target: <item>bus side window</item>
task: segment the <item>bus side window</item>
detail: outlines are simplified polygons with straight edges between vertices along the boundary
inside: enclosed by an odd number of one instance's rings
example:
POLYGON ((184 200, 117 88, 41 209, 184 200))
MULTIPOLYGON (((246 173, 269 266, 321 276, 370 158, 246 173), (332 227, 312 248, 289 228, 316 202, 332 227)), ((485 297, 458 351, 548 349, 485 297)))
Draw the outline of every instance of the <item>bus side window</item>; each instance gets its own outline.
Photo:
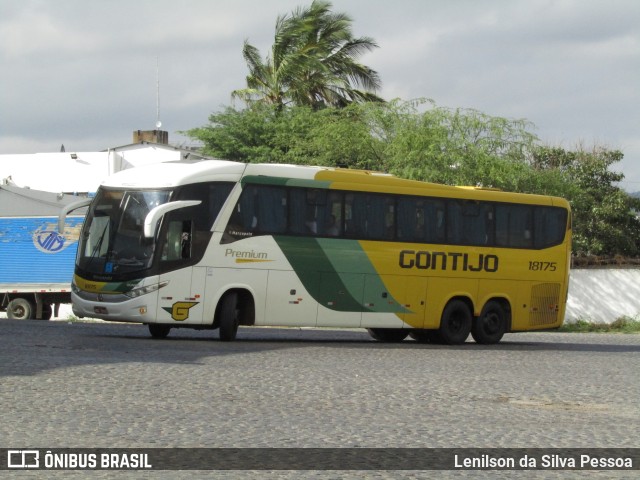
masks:
POLYGON ((485 206, 484 218, 485 222, 486 240, 486 244, 491 246, 495 245, 495 217, 494 208, 492 204, 487 203, 485 206))
POLYGON ((345 195, 345 213, 346 221, 345 236, 351 238, 366 238, 366 233, 367 207, 365 195, 358 193, 349 193, 345 195))
POLYGON ((307 234, 315 235, 323 233, 324 229, 324 217, 323 213, 326 206, 326 191, 317 189, 306 189, 306 198, 304 203, 305 213, 305 225, 307 234))
POLYGON ((307 217, 307 213, 306 190, 301 188, 293 188, 289 190, 289 233, 296 235, 304 235, 308 234, 308 229, 306 225, 307 217))
POLYGON ((446 239, 446 207, 444 201, 440 200, 431 199, 425 202, 425 220, 427 239, 426 237, 427 242, 434 243, 443 243, 446 239))
POLYGON ((335 192, 323 191, 321 196, 314 209, 318 235, 323 236, 336 237, 341 235, 342 229, 342 192, 335 192))
POLYGON ((257 230, 261 233, 285 233, 287 226, 287 193, 285 187, 257 186, 256 211, 257 209, 257 230))
POLYGON ((187 259, 191 258, 192 224, 191 220, 172 220, 169 224, 167 231, 167 236, 161 257, 162 261, 171 261, 187 259))
POLYGON ((401 196, 397 200, 397 230, 398 240, 408 242, 441 243, 445 241, 445 206, 444 201, 430 198, 410 197, 401 196))
POLYGON ((387 196, 370 194, 366 196, 366 203, 367 207, 366 214, 366 234, 365 238, 373 240, 389 240, 394 238, 395 234, 394 230, 395 226, 395 222, 394 201, 392 197, 387 196))
POLYGON ((251 237, 256 229, 257 224, 256 209, 255 205, 256 201, 256 186, 247 185, 244 188, 238 201, 234 207, 232 214, 226 227, 223 243, 227 243, 244 238, 251 237))
POLYGON ((397 232, 398 240, 406 242, 419 242, 425 240, 425 213, 422 201, 414 197, 400 197, 397 201, 397 232))
POLYGON ((525 205, 496 205, 495 210, 496 246, 515 248, 529 248, 533 246, 532 223, 532 207, 525 205))
POLYGON ((451 243, 478 246, 490 245, 493 241, 493 207, 490 203, 470 200, 456 200, 449 202, 448 232, 449 236, 448 238, 451 243))
POLYGON ((463 243, 463 236, 464 228, 462 210, 462 201, 458 200, 449 200, 447 207, 447 215, 446 219, 447 233, 447 243, 454 244, 459 244, 463 243))

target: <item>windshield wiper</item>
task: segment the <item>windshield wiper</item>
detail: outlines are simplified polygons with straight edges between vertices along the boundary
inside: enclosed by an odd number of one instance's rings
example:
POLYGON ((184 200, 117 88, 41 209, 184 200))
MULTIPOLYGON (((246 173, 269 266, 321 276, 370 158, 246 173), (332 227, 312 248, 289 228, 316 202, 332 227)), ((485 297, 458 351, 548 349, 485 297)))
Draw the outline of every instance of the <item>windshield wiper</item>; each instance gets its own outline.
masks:
POLYGON ((109 223, 108 221, 105 225, 105 226, 98 242, 95 247, 94 247, 87 263, 86 267, 88 270, 88 268, 96 257, 96 255, 101 249, 109 223))

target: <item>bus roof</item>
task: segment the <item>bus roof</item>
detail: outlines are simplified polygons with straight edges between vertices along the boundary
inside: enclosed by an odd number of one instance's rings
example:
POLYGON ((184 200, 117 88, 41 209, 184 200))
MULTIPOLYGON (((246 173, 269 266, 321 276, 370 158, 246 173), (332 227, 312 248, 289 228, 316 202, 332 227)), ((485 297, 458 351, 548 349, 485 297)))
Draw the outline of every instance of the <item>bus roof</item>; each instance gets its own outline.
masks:
POLYGON ((251 164, 222 160, 191 161, 168 162, 131 169, 116 173, 101 183, 104 187, 137 188, 169 188, 187 184, 211 181, 225 181, 311 187, 361 191, 370 191, 401 194, 483 200, 501 202, 511 202, 561 206, 569 209, 569 203, 563 198, 539 195, 505 192, 495 188, 460 186, 451 186, 414 180, 403 179, 387 173, 371 171, 318 166, 308 166, 281 164, 251 164))
POLYGON ((242 163, 223 160, 213 160, 193 161, 184 160, 173 162, 166 162, 161 164, 147 165, 119 172, 109 177, 102 182, 102 186, 119 188, 123 187, 144 189, 151 188, 167 188, 186 184, 209 181, 238 181, 241 177, 246 165, 242 163))

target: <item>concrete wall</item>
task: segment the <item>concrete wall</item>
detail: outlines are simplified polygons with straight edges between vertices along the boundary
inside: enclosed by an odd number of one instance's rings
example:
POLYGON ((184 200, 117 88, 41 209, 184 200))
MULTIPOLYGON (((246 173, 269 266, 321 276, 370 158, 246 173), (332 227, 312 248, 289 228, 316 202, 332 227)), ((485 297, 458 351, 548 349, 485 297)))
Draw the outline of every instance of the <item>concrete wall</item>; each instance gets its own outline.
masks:
POLYGON ((640 319, 640 269, 573 269, 570 275, 569 295, 565 318, 565 322, 570 323, 580 320, 602 323, 610 323, 623 316, 640 319))

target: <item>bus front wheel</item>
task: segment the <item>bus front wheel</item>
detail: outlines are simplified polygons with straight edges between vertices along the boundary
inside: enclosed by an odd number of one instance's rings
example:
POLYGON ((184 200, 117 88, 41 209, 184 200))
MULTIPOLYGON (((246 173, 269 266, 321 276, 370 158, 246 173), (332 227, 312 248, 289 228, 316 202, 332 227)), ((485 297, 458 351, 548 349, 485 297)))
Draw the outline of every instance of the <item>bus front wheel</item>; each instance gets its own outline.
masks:
POLYGON ((219 331, 220 341, 233 341, 236 337, 239 324, 239 320, 238 297, 237 293, 228 293, 223 299, 220 308, 219 331))
POLYGON ((494 344, 499 342, 506 331, 507 325, 507 316, 503 307, 499 302, 493 301, 489 301, 484 307, 480 315, 474 323, 471 332, 472 336, 477 343, 482 344, 494 344))
POLYGON ((153 338, 162 339, 166 338, 169 334, 171 327, 161 324, 148 324, 148 328, 150 333, 153 338))
POLYGON ((397 328, 369 328, 367 330, 371 337, 380 342, 395 343, 403 341, 408 335, 409 331, 405 329, 397 328))
POLYGON ((464 343, 469 335, 472 325, 473 316, 469 307, 465 301, 457 299, 448 303, 442 314, 440 327, 437 332, 443 343, 453 345, 464 343))

